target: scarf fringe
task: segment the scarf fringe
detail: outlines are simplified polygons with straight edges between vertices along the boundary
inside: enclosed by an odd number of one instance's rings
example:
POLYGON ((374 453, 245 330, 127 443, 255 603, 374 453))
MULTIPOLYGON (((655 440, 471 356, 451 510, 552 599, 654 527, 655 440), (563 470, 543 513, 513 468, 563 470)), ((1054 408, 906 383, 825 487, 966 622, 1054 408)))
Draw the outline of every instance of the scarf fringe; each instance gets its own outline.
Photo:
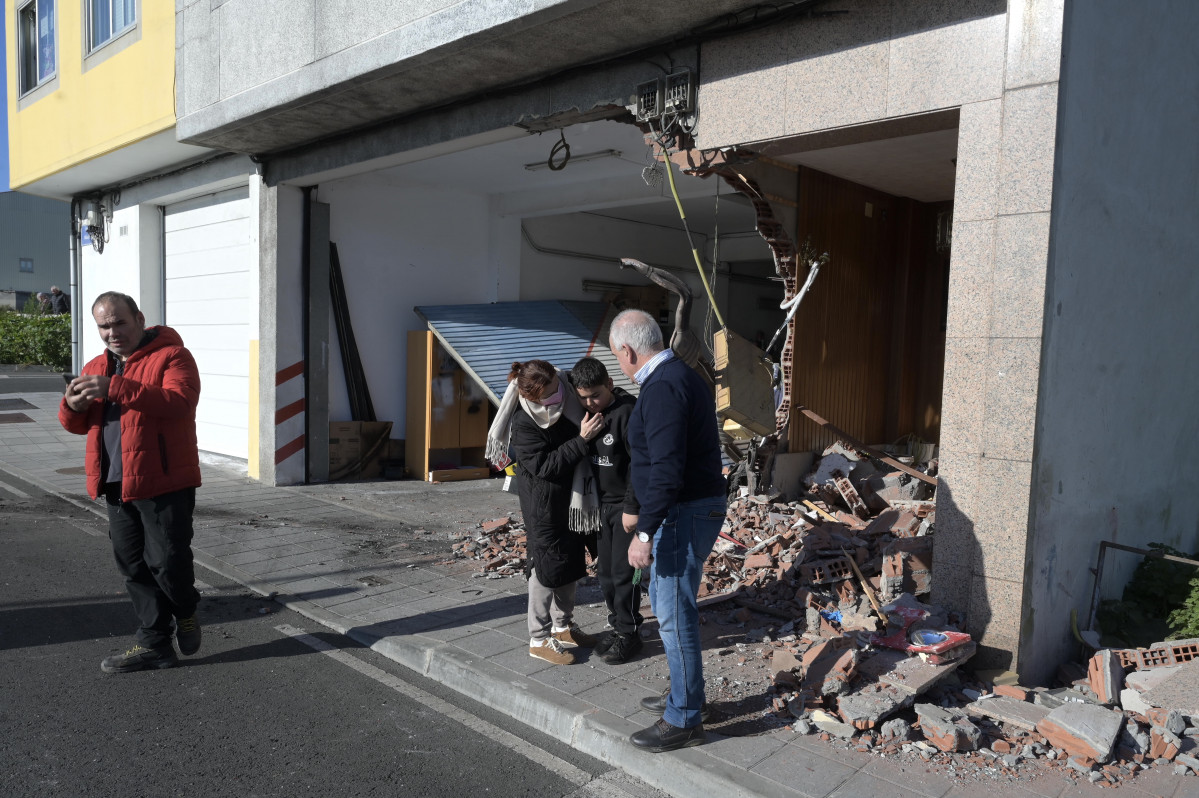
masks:
POLYGON ((599 531, 601 518, 601 514, 598 508, 577 508, 572 506, 569 512, 568 529, 583 534, 599 531))

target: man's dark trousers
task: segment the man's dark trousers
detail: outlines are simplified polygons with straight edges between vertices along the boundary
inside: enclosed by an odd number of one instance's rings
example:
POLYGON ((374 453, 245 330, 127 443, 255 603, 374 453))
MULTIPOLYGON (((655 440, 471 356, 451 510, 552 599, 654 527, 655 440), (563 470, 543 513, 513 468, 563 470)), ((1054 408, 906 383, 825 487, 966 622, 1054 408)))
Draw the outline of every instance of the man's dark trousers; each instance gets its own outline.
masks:
POLYGON ((635 634, 643 621, 640 609, 642 586, 632 584, 635 569, 628 562, 628 550, 633 536, 624 530, 622 520, 623 504, 602 504, 602 523, 598 541, 599 551, 597 574, 599 583, 609 609, 608 623, 614 630, 623 634, 635 634))
POLYGON ((174 618, 186 618, 195 614, 200 596, 194 585, 194 569, 191 545, 193 534, 192 519, 195 503, 195 488, 188 488, 148 499, 121 502, 120 483, 107 483, 105 487, 110 537, 118 569, 123 576, 139 622, 137 642, 146 648, 161 649, 171 645, 174 618))

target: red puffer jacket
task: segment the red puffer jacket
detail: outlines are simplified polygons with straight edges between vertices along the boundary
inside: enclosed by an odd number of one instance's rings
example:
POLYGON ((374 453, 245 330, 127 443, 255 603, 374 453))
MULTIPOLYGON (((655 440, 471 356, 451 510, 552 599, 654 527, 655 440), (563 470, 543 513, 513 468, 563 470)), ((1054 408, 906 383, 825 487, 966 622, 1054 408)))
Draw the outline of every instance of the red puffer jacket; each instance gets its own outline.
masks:
MULTIPOLYGON (((156 336, 126 359, 123 375, 111 376, 107 352, 88 362, 81 371, 85 375, 106 375, 111 377, 108 393, 109 400, 121 405, 122 497, 124 501, 145 499, 201 484, 198 456, 195 416, 200 390, 198 367, 177 332, 166 326, 146 328, 156 336)), ((103 400, 97 400, 84 412, 77 413, 69 408, 64 398, 60 403, 59 421, 71 433, 87 435, 85 466, 88 492, 94 499, 101 495, 103 400)))

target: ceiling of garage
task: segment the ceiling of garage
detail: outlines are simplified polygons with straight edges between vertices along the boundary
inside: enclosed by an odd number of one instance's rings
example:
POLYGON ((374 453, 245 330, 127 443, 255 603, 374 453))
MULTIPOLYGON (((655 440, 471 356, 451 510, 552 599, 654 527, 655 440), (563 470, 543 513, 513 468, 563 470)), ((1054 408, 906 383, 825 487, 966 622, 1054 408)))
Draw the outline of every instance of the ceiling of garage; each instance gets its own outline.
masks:
MULTIPOLYGON (((571 157, 560 171, 542 167, 561 140, 557 131, 538 134, 512 128, 507 139, 450 153, 406 152, 407 161, 374 172, 378 178, 408 185, 415 183, 497 196, 503 212, 524 217, 588 211, 624 219, 682 229, 666 178, 648 186, 641 172, 653 161, 641 131, 632 125, 611 121, 599 121, 567 127, 564 133, 571 157)), ((927 202, 952 200, 957 151, 957 129, 949 129, 787 154, 771 153, 774 159, 806 166, 895 195, 927 202)), ((691 229, 707 233, 719 227, 722 234, 751 231, 755 220, 753 209, 720 179, 690 177, 674 172, 691 229)), ((565 150, 554 153, 555 163, 560 163, 565 150)))

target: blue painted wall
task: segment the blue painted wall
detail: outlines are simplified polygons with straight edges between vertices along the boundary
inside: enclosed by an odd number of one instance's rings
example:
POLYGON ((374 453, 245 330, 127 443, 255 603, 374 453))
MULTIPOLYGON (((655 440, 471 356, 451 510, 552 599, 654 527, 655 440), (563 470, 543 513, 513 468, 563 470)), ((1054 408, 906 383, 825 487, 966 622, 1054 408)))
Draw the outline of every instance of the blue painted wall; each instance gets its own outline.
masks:
POLYGON ((5 26, 6 13, 0 13, 0 42, 4 43, 4 58, 0 59, 0 86, 4 87, 0 103, 0 191, 7 191, 9 187, 8 144, 7 109, 7 89, 6 66, 7 62, 5 26))

